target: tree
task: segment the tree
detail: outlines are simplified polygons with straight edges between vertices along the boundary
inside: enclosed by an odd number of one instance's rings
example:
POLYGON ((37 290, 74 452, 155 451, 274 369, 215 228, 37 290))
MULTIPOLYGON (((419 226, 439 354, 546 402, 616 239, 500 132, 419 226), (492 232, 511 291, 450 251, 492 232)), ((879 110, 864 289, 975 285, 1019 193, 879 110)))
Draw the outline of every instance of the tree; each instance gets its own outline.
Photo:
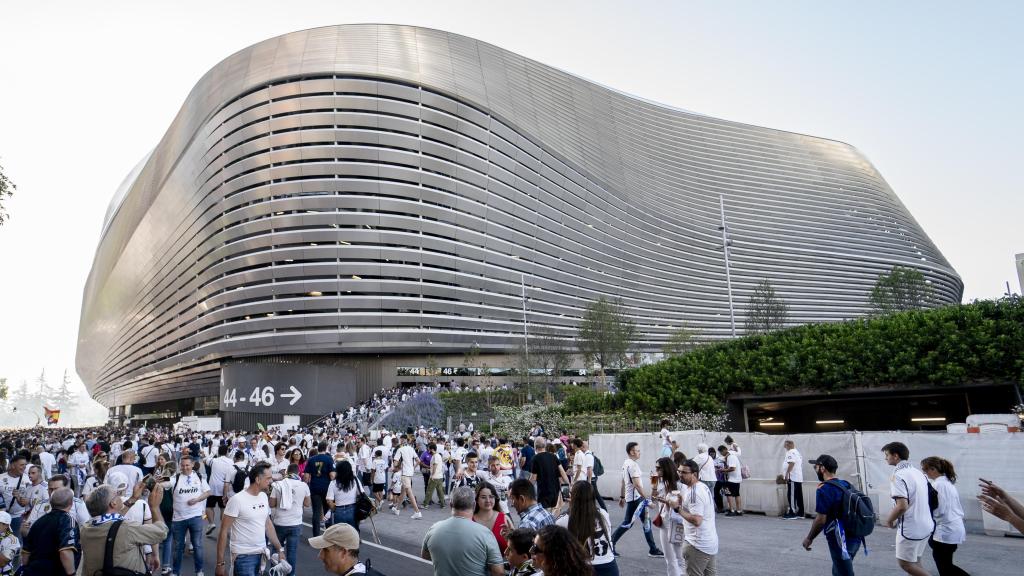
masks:
POLYGON ((548 384, 560 381, 563 372, 571 367, 573 359, 573 348, 571 339, 565 338, 546 332, 539 332, 531 341, 531 357, 536 359, 533 363, 537 366, 545 368, 548 373, 547 380, 548 384))
POLYGON ((464 353, 463 367, 468 369, 471 375, 479 375, 478 371, 477 371, 480 353, 480 349, 478 344, 474 342, 471 348, 464 353))
POLYGON ((602 297, 588 305, 578 331, 576 344, 579 351, 584 357, 588 365, 595 363, 599 366, 599 373, 602 386, 606 385, 605 368, 621 366, 627 352, 634 342, 636 331, 635 324, 625 315, 621 300, 610 301, 602 297))
POLYGON ((11 198, 17 186, 4 174, 2 166, 0 166, 0 225, 3 225, 9 216, 3 204, 5 200, 11 198))
POLYGON ((436 386, 437 382, 437 377, 439 372, 439 368, 437 359, 432 355, 428 355, 426 361, 427 375, 432 378, 432 381, 436 386))
POLYGON ((749 301, 745 329, 747 334, 767 333, 783 328, 788 318, 788 307, 782 298, 776 295, 770 280, 764 278, 757 285, 749 301))
POLYGON ((666 357, 673 357, 680 356, 696 348, 698 343, 696 341, 697 331, 684 324, 672 333, 669 339, 663 347, 663 352, 666 357))
POLYGON ((70 379, 66 370, 65 370, 60 388, 56 391, 55 400, 56 406, 62 409, 68 410, 74 408, 77 403, 77 395, 70 390, 70 379))
POLYGON ((880 316, 906 311, 926 308, 931 299, 931 288, 920 271, 916 269, 898 266, 894 266, 890 273, 879 275, 869 297, 869 301, 875 315, 880 316))

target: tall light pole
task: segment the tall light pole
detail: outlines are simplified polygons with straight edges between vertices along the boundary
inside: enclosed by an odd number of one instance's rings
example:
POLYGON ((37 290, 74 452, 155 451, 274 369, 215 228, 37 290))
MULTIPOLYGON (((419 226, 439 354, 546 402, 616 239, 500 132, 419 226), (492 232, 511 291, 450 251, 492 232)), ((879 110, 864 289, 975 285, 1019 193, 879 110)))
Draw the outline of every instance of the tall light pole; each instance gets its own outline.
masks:
POLYGON ((729 247, 731 244, 731 240, 729 240, 724 208, 724 197, 720 194, 720 206, 721 224, 718 229, 722 232, 723 249, 725 264, 730 320, 732 338, 736 339, 736 331, 733 298, 731 283, 731 276, 729 256, 729 247))
POLYGON ((528 400, 531 399, 532 394, 530 390, 530 365, 529 356, 528 333, 525 284, 525 275, 521 273, 521 290, 523 319, 524 345, 526 369, 526 380, 528 395, 528 400))

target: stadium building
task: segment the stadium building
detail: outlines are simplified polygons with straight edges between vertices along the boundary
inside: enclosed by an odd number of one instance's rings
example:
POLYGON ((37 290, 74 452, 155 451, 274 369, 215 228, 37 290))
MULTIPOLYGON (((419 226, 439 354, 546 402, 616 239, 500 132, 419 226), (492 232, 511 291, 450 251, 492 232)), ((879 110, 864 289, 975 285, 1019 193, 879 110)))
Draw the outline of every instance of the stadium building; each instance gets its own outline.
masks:
MULTIPOLYGON (((791 324, 843 320, 868 313, 868 294, 878 275, 899 264, 922 271, 940 304, 960 301, 963 282, 869 161, 852 146, 833 140, 734 122, 661 105, 614 90, 477 40, 437 30, 395 25, 344 25, 301 31, 263 41, 228 57, 199 80, 161 141, 128 176, 111 201, 83 297, 76 368, 92 395, 119 417, 159 419, 221 411, 227 426, 242 426, 292 413, 308 420, 383 388, 425 380, 498 383, 514 377, 515 353, 529 333, 570 344, 584 309, 598 298, 620 299, 639 330, 638 353, 655 353, 684 324, 709 339, 731 337, 730 299, 739 335, 753 288, 766 277, 789 305, 791 324)), ((590 378, 579 361, 564 377, 590 378)))

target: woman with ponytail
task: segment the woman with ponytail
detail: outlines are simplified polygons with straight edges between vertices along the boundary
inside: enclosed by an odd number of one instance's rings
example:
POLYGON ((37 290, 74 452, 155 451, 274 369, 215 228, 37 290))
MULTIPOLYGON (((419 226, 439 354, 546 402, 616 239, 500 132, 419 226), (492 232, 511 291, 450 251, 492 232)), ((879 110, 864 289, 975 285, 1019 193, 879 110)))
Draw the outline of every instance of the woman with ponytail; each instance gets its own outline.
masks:
POLYGON ((965 541, 966 535, 963 520, 963 511, 957 490, 953 485, 956 480, 956 474, 952 463, 940 457, 932 456, 921 460, 921 469, 929 479, 938 496, 938 505, 933 511, 935 529, 929 541, 933 554, 933 558, 940 576, 966 576, 968 573, 954 564, 953 556, 959 544, 965 541))

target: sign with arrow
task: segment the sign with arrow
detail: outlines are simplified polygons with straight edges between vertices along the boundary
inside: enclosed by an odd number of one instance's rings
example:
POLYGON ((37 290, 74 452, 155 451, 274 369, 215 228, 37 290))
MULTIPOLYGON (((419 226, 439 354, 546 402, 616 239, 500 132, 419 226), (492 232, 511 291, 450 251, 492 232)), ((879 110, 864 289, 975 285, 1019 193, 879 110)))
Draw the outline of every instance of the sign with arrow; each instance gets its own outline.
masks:
POLYGON ((351 405, 354 400, 354 371, 347 367, 311 364, 229 363, 222 366, 220 392, 220 410, 226 412, 236 412, 305 415, 319 415, 351 405))

